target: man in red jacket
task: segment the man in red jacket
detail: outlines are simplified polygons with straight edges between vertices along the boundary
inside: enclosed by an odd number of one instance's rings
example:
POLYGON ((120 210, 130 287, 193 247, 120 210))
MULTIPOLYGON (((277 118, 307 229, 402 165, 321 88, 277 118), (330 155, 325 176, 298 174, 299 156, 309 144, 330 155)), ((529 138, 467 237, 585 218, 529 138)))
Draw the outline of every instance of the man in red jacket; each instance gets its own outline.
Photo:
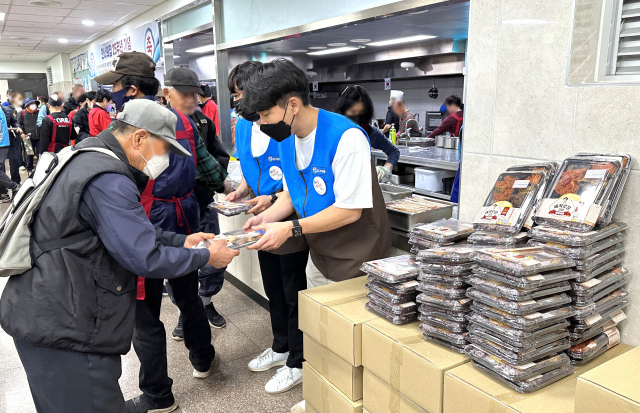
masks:
POLYGON ((91 136, 96 136, 104 130, 109 128, 112 121, 110 114, 112 96, 110 91, 103 89, 99 89, 96 94, 96 99, 91 110, 89 111, 88 120, 91 136))
POLYGON ((209 118, 213 121, 216 127, 216 135, 219 136, 220 127, 219 124, 219 113, 217 104, 213 101, 212 96, 212 91, 209 85, 202 85, 201 88, 204 95, 199 95, 200 107, 203 113, 209 118))

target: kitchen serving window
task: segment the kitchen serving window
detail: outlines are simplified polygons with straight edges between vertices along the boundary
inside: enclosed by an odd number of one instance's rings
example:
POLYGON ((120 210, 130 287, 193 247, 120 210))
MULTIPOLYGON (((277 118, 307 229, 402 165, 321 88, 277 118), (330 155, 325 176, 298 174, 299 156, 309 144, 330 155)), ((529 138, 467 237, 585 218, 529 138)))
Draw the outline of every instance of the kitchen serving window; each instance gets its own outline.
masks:
POLYGON ((596 81, 623 83, 640 83, 640 0, 603 0, 602 16, 596 73, 596 81))

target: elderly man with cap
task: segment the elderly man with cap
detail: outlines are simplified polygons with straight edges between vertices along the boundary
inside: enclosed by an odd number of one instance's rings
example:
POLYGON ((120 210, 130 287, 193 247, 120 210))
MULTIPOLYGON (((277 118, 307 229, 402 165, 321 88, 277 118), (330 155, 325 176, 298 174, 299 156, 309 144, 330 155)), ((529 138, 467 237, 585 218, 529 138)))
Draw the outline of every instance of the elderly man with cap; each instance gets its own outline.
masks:
POLYGON ((209 118, 214 122, 217 134, 219 135, 219 113, 217 104, 213 101, 212 96, 212 88, 208 85, 201 85, 202 93, 199 97, 200 107, 205 116, 209 118))
MULTIPOLYGON (((196 180, 218 192, 223 192, 226 172, 215 158, 207 152, 194 122, 188 117, 197 107, 197 94, 202 93, 196 73, 188 69, 178 67, 170 70, 166 73, 164 94, 169 102, 181 101, 178 106, 189 113, 184 113, 174 108, 168 109, 176 115, 176 136, 180 145, 191 154, 192 158, 182 158, 172 155, 166 160, 168 167, 160 173, 153 175, 142 195, 142 204, 152 223, 162 229, 182 234, 190 234, 198 230, 200 208, 195 194, 196 180)), ((140 362, 139 386, 143 393, 127 402, 127 413, 170 412, 178 408, 171 389, 173 381, 168 377, 166 336, 164 326, 160 318, 163 285, 162 280, 140 279, 138 286, 138 300, 136 308, 136 322, 133 345, 140 362)), ((193 377, 203 379, 209 376, 216 351, 211 344, 211 332, 202 302, 198 295, 198 271, 194 271, 181 278, 167 281, 174 300, 180 311, 185 344, 189 352, 189 358, 194 368, 193 377)))
POLYGON ((121 356, 129 351, 133 333, 137 276, 158 279, 184 276, 208 264, 218 267, 227 265, 238 252, 227 249, 225 241, 214 242, 208 249, 190 249, 204 239, 214 237, 210 234, 181 235, 154 228, 140 202, 140 192, 146 187, 150 177, 157 177, 167 166, 165 160, 170 156, 193 162, 190 152, 175 138, 176 115, 152 102, 142 100, 130 104, 118 117, 111 131, 105 130, 99 136, 85 139, 74 148, 100 148, 111 153, 88 152, 75 155, 58 175, 34 216, 33 226, 33 244, 47 250, 33 256, 35 266, 25 273, 10 277, 0 300, 0 325, 13 338, 26 373, 38 413, 125 413, 125 402, 118 383, 121 372, 121 356))

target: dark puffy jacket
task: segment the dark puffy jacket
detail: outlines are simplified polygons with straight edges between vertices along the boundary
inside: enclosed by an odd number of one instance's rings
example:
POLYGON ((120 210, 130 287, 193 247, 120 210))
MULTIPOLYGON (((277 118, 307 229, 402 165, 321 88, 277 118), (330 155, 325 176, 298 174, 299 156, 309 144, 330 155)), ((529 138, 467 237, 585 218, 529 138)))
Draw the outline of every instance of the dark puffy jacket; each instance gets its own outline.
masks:
POLYGON ((78 143, 84 139, 91 136, 90 134, 90 130, 88 118, 89 110, 85 107, 80 108, 75 114, 73 118, 73 125, 78 128, 76 143, 78 143))
POLYGON ((20 127, 17 117, 17 113, 14 107, 12 106, 1 106, 7 120, 7 126, 16 128, 20 127))
POLYGON ((77 101, 70 93, 69 95, 63 106, 63 112, 67 115, 69 115, 72 111, 77 110, 78 106, 79 106, 77 101))

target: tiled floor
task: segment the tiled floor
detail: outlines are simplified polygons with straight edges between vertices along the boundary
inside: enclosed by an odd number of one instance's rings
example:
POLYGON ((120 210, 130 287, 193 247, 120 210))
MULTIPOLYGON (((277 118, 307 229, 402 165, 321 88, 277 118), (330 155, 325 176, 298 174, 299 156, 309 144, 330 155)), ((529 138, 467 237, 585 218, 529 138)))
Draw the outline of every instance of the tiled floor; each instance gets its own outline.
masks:
MULTIPOLYGON (((212 375, 205 380, 198 380, 191 377, 192 367, 188 359, 188 353, 183 343, 172 340, 170 334, 178 319, 177 309, 166 296, 163 301, 161 318, 167 331, 169 374, 173 381, 173 392, 180 406, 179 413, 288 413, 292 406, 302 399, 302 385, 288 392, 273 396, 264 393, 264 386, 276 370, 257 373, 247 370, 247 362, 272 344, 272 335, 268 312, 232 285, 226 282, 223 289, 213 300, 216 307, 227 319, 227 326, 222 329, 212 329, 212 339, 216 352, 212 375)), ((25 374, 11 338, 0 328, 0 413, 36 413, 25 374)), ((138 375, 139 363, 135 353, 132 349, 123 359, 123 373, 119 382, 126 400, 140 393, 138 389, 138 375)), ((7 278, 0 278, 0 294, 4 287, 7 278)), ((0 204, 0 215, 6 210, 7 204, 0 204)))
MULTIPOLYGON (((169 335, 177 321, 177 311, 168 298, 163 299, 162 317, 167 333, 169 372, 174 382, 173 391, 183 413, 265 413, 288 412, 293 405, 302 399, 302 386, 298 386, 289 392, 272 396, 264 393, 264 385, 276 370, 259 373, 250 372, 246 366, 253 357, 271 345, 272 336, 268 313, 231 284, 227 283, 213 301, 227 320, 227 326, 223 329, 212 329, 213 341, 217 353, 213 368, 213 373, 208 379, 201 381, 191 377, 192 370, 184 343, 172 340, 169 335)), ((11 338, 0 329, 0 413, 35 413, 26 377, 11 338)), ((138 395, 138 359, 133 349, 123 359, 123 373, 120 383, 125 399, 138 395)), ((7 280, 0 278, 0 291, 7 280)))

